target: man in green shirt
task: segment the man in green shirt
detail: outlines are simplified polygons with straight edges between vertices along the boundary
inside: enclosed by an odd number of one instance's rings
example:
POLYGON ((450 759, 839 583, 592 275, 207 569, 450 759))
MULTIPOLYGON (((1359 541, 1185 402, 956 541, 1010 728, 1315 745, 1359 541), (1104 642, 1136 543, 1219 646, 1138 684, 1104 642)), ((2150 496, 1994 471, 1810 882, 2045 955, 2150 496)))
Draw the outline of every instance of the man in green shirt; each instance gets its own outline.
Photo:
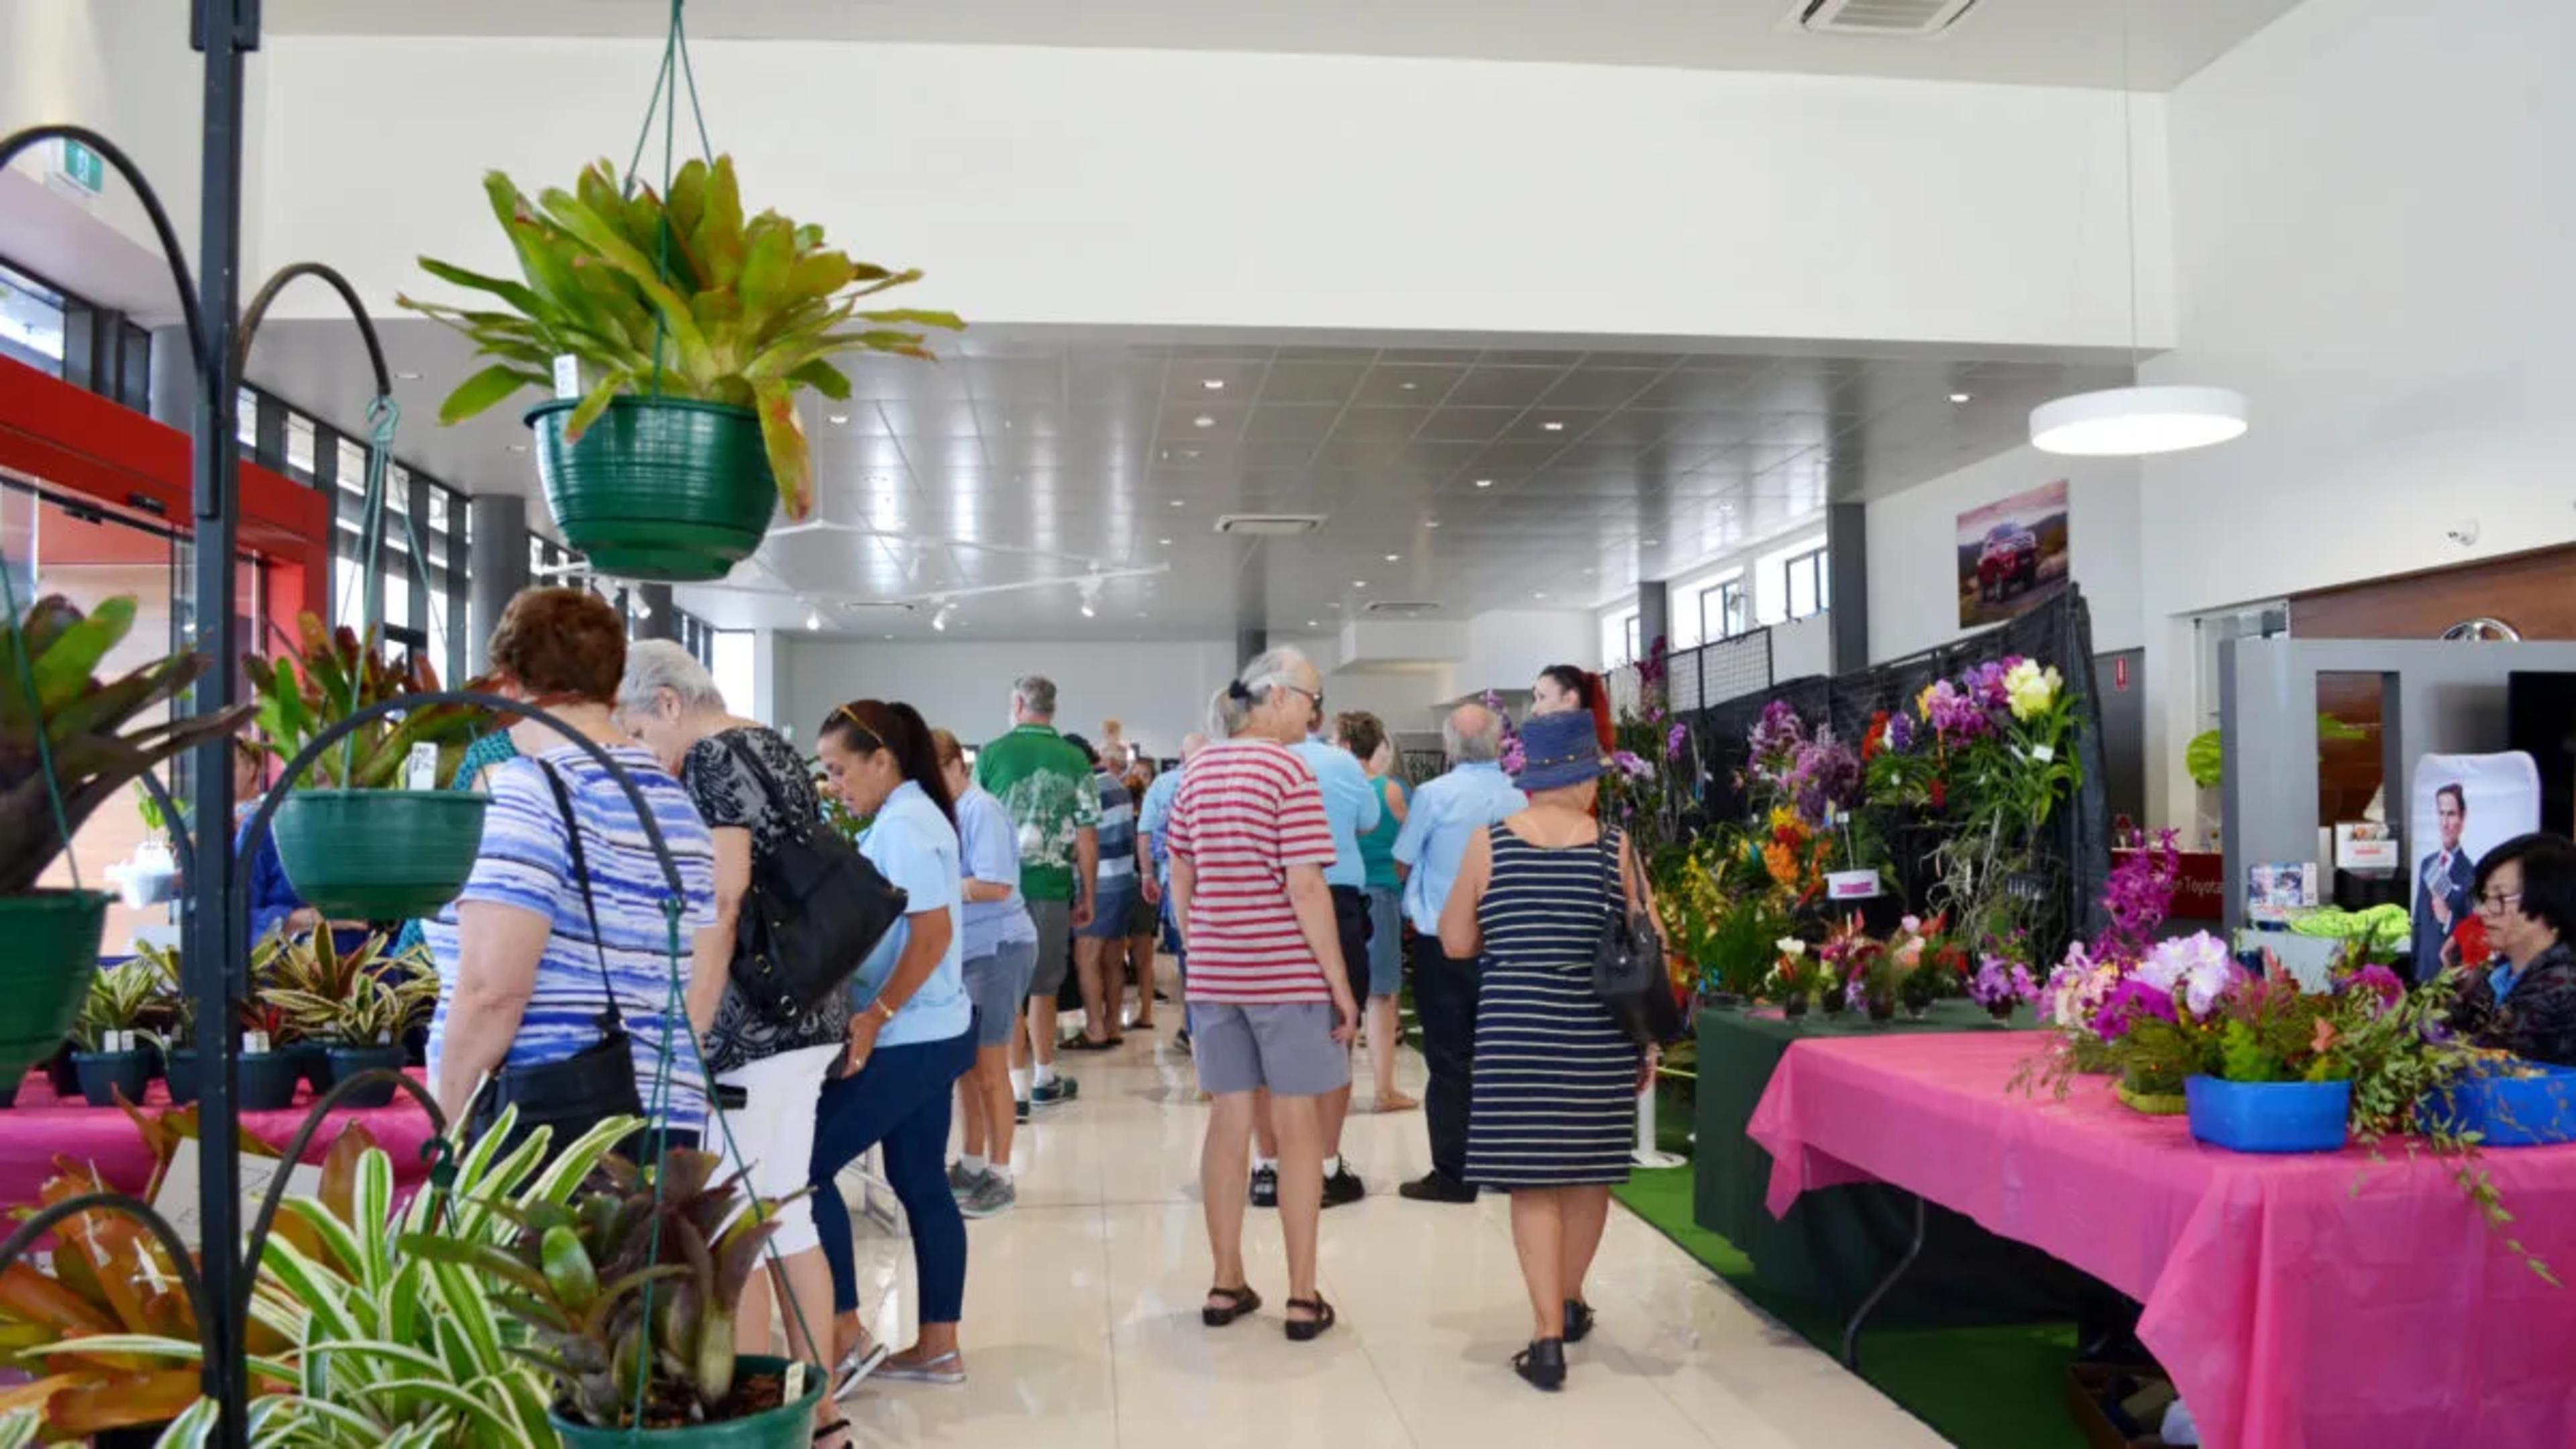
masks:
POLYGON ((1022 1112, 1072 1099, 1079 1085, 1056 1075, 1057 997, 1067 974, 1073 931, 1089 922, 1094 910, 1101 806, 1089 760, 1053 728, 1057 688, 1047 677, 1031 675, 1015 681, 1012 694, 1013 729, 977 752, 975 783, 999 799, 1018 828, 1021 863, 1020 885, 1038 933, 1038 956, 1027 1003, 1025 1037, 1014 1037, 1012 1079, 1022 1112))

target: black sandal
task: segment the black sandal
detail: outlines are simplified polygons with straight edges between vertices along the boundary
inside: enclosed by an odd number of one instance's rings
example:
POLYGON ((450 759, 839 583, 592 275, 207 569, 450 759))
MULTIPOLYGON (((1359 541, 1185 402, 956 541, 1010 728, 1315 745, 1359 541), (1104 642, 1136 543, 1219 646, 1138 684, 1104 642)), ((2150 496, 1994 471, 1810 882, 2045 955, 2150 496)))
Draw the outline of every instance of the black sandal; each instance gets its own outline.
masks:
POLYGON ((1561 1390, 1566 1374, 1563 1340, 1559 1339, 1532 1340, 1527 1349, 1512 1358, 1511 1366, 1518 1376, 1540 1390, 1553 1393, 1561 1390))
POLYGON ((1226 1306, 1202 1305, 1202 1320, 1205 1327, 1222 1328, 1256 1311, 1263 1305, 1259 1295, 1247 1286, 1237 1288, 1211 1287, 1207 1298, 1226 1300, 1226 1306))
POLYGON ((1291 1319, 1284 1324, 1287 1338, 1296 1342, 1312 1341, 1337 1324, 1337 1312, 1319 1293, 1312 1300, 1292 1298, 1287 1300, 1286 1307, 1291 1310, 1302 1308, 1316 1315, 1313 1319, 1303 1321, 1291 1319))
POLYGON ((1563 1340, 1567 1345, 1579 1344, 1589 1336, 1594 1327, 1595 1315, 1591 1306, 1579 1299, 1568 1299, 1564 1306, 1563 1340))

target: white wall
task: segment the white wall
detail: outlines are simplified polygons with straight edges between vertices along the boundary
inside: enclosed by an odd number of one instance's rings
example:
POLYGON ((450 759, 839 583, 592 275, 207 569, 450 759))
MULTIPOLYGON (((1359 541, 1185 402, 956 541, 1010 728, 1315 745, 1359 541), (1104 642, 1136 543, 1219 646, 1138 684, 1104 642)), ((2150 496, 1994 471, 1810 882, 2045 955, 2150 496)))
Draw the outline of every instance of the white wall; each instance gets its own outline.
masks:
POLYGON ((1601 665, 1601 643, 1593 610, 1495 610, 1474 616, 1469 622, 1468 654, 1455 676, 1455 694, 1493 690, 1527 690, 1542 669, 1555 664, 1573 664, 1597 671, 1601 665))
MULTIPOLYGON (((2122 109, 2113 92, 1708 71, 1266 54, 702 40, 692 47, 709 127, 743 166, 749 199, 822 224, 861 256, 928 269, 914 305, 954 307, 972 320, 2124 345, 2131 315, 2118 176, 2122 109)), ((266 255, 331 257, 375 303, 419 282, 415 253, 502 271, 508 256, 477 186, 485 168, 503 168, 527 187, 562 183, 603 150, 625 159, 659 51, 659 41, 271 36, 266 255)), ((2148 336, 2165 336, 2161 98, 2137 102, 2148 336)))
POLYGON ((782 635, 778 666, 780 706, 800 742, 810 745, 815 731, 835 706, 854 698, 873 697, 909 702, 934 726, 946 727, 968 742, 979 743, 1007 730, 1010 686, 1022 674, 1042 673, 1059 685, 1058 728, 1097 739, 1104 718, 1119 718, 1126 737, 1161 755, 1176 754, 1182 734, 1203 727, 1207 704, 1235 669, 1231 642, 1088 643, 957 640, 881 643, 782 635))
POLYGON ((2068 483, 2070 572, 2088 599, 2096 652, 2136 647, 2145 642, 2141 605, 2139 464, 2134 459, 2058 458, 2024 446, 1869 504, 1866 511, 1870 656, 1874 663, 1901 657, 1960 638, 1955 538, 1958 514, 2063 478, 2068 483))
POLYGON ((1829 610, 1802 620, 1771 626, 1772 652, 1772 678, 1776 683, 1814 676, 1833 675, 1830 629, 1831 614, 1829 610))
MULTIPOLYGON (((2190 631, 2176 618, 2204 608, 2576 539, 2576 407, 2576 271, 2565 255, 2576 225, 2569 138, 2576 135, 2576 89, 2566 85, 2566 57, 2576 54, 2576 6, 2527 0, 2459 0, 2429 7, 2376 0, 2309 0, 2178 89, 2170 106, 2182 345, 2146 368, 2152 380, 2232 385, 2249 395, 2252 429, 2237 443, 2146 463, 2140 512, 2144 611, 2169 658, 2184 658, 2190 631), (2474 519, 2478 544, 2452 544, 2444 529, 2474 519)), ((2189 823, 2192 793, 2178 761, 2197 709, 2184 669, 2148 673, 2182 685, 2150 701, 2149 794, 2165 823, 2189 823)))

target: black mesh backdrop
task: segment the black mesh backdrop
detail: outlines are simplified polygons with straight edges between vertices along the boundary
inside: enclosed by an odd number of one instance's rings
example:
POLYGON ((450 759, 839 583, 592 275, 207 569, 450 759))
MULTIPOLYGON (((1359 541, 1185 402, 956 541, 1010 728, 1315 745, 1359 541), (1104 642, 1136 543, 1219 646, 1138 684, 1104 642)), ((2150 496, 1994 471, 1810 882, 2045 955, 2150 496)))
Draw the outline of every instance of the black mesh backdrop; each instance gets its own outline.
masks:
MULTIPOLYGON (((2088 609, 2078 589, 2071 583, 2060 596, 2015 620, 1934 650, 1845 675, 1798 679, 1725 701, 1688 716, 1709 771, 1703 804, 1707 819, 1742 819, 1748 806, 1736 776, 1745 758, 1749 733, 1771 700, 1784 699, 1809 723, 1829 719, 1838 737, 1858 747, 1875 711, 1904 709, 1930 683, 1992 659, 2019 654, 2059 668, 2077 703, 2076 745, 2084 783, 2053 815, 2037 851, 2049 876, 2063 933, 2096 932, 2098 903, 2109 865, 2109 830, 2088 609)), ((1899 871, 1911 880, 1919 871, 1920 862, 1899 861, 1899 871)), ((2050 960, 2065 943, 2043 942, 2050 960)))

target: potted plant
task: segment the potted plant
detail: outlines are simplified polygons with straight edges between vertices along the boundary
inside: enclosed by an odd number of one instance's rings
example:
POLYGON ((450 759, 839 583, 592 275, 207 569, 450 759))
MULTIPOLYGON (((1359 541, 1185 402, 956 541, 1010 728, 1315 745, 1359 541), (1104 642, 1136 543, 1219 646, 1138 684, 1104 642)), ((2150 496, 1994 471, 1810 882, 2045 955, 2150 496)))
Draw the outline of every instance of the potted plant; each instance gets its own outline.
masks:
MULTIPOLYGON (((407 1062, 403 1035, 434 1006, 438 988, 435 976, 422 969, 426 962, 402 957, 386 961, 379 953, 384 939, 376 935, 345 959, 352 964, 344 981, 319 983, 327 992, 280 984, 266 993, 293 1029, 306 1033, 306 1042, 318 1045, 326 1056, 326 1070, 314 1086, 319 1094, 349 1075, 380 1069, 400 1070, 407 1062)), ((396 1088, 390 1081, 373 1084, 340 1099, 352 1108, 382 1107, 391 1101, 396 1088)), ((328 932, 315 932, 316 941, 327 940, 328 932)))
POLYGON ((953 313, 860 309, 861 299, 919 280, 919 271, 893 271, 826 248, 822 228, 765 211, 746 221, 731 159, 682 166, 664 197, 603 161, 584 169, 573 191, 548 188, 533 202, 499 171, 486 174, 486 195, 514 250, 523 280, 495 278, 424 257, 422 267, 443 281, 496 296, 506 311, 472 311, 401 297, 399 303, 462 332, 491 364, 462 382, 441 406, 442 423, 471 417, 528 387, 557 394, 527 413, 549 506, 565 541, 602 573, 639 580, 702 581, 720 578, 758 547, 776 508, 798 521, 812 511, 812 466, 795 399, 800 388, 846 399, 850 384, 829 359, 849 350, 931 359, 919 328, 961 329, 953 313))
POLYGON ((1795 1020, 1805 1016, 1811 1000, 1818 992, 1824 974, 1821 962, 1810 951, 1809 943, 1794 936, 1786 936, 1775 941, 1776 959, 1761 987, 1761 994, 1780 1003, 1786 1019, 1795 1020))
POLYGON ((1985 955, 1976 974, 1969 983, 1970 998, 1986 1010, 1997 1023, 2008 1022, 2019 1005, 2037 1000, 2039 993, 2037 984, 2024 963, 1991 953, 1985 955))
POLYGON ((819 1367, 735 1353, 734 1306, 776 1224, 774 1203, 751 1212, 735 1177, 718 1181, 721 1159, 712 1153, 675 1148, 649 1173, 612 1156, 599 1162, 600 1187, 564 1205, 510 1212, 517 1234, 502 1248, 414 1232, 400 1240, 403 1252, 476 1270, 509 1290, 498 1305, 526 1331, 526 1357, 550 1374, 557 1392, 549 1417, 567 1449, 605 1449, 641 1432, 647 1439, 713 1441, 746 1449, 804 1449, 826 1377, 819 1367))
MULTIPOLYGON (((288 1041, 302 1060, 305 1079, 317 1094, 329 1091, 335 1081, 331 1051, 345 1040, 342 1010, 368 979, 389 966, 384 954, 388 938, 381 933, 368 933, 355 948, 341 949, 335 933, 325 927, 297 940, 274 935, 254 949, 252 976, 259 996, 279 1009, 288 1041)), ((373 1030, 355 1040, 364 1045, 374 1045, 373 1030)))
POLYGON ((205 657, 188 653, 157 659, 106 684, 93 673, 133 627, 134 597, 111 597, 86 615, 58 595, 39 600, 21 620, 0 619, 0 938, 10 945, 0 956, 0 1076, 14 1078, 58 1050, 77 1016, 97 960, 109 896, 93 890, 39 890, 37 882, 93 810, 147 769, 206 740, 230 734, 249 716, 249 706, 157 723, 134 723, 144 712, 171 701, 206 669, 205 657))
POLYGON ((161 1003, 160 976, 149 962, 134 959, 95 972, 75 1025, 74 1064, 83 1098, 94 1107, 113 1107, 120 1101, 141 1104, 152 1076, 153 1054, 143 1038, 161 1003))
POLYGON ((237 1103, 241 1111, 278 1111, 291 1106, 298 1087, 307 1079, 308 1059, 298 1050, 292 1028, 279 1005, 255 997, 240 1004, 238 1025, 241 1032, 241 1049, 236 1059, 237 1103))
MULTIPOLYGON (((478 711, 440 703, 371 721, 316 757, 302 777, 282 785, 292 791, 271 820, 279 861, 296 893, 327 920, 397 920, 429 915, 454 898, 473 868, 488 798, 479 792, 440 789, 483 724, 478 711), (408 780, 415 750, 435 755, 434 765, 408 780)), ((289 761, 330 728, 371 706, 440 689, 435 670, 420 651, 410 651, 400 668, 386 662, 372 635, 363 642, 352 628, 329 629, 310 613, 300 616, 301 650, 273 661, 245 655, 243 666, 256 696, 262 744, 274 755, 289 761)))

